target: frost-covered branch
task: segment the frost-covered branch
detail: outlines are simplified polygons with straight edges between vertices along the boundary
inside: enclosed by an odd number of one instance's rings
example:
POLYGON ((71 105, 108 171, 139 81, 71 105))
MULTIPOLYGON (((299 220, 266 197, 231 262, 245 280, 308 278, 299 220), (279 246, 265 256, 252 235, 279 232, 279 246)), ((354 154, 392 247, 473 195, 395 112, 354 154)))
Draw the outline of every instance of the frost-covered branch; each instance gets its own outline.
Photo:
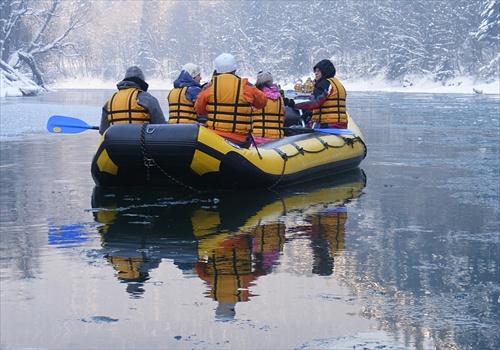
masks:
POLYGON ((89 3, 76 0, 69 1, 57 0, 38 1, 34 0, 15 0, 11 1, 5 1, 0 5, 1 13, 0 17, 2 34, 1 46, 3 63, 1 69, 7 71, 7 67, 19 70, 19 75, 31 73, 34 83, 43 88, 45 84, 43 66, 49 57, 54 54, 66 57, 78 55, 78 42, 68 40, 73 32, 91 21, 92 17, 88 11, 89 3), (71 51, 73 55, 67 53, 71 51))

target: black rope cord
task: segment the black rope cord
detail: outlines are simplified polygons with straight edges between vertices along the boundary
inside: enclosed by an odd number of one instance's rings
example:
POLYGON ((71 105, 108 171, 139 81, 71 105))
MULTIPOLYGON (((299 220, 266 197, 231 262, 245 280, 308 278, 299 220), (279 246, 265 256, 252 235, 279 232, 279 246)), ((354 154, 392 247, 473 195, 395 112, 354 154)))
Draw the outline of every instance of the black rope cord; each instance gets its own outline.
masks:
POLYGON ((366 146, 360 137, 356 137, 352 138, 348 138, 340 137, 344 140, 344 144, 337 146, 331 145, 323 140, 318 138, 323 145, 324 148, 317 151, 309 151, 303 148, 296 145, 297 153, 290 155, 285 153, 278 149, 273 149, 284 159, 282 171, 280 175, 274 184, 266 188, 271 189, 278 185, 283 177, 286 167, 287 159, 295 157, 307 153, 311 154, 320 153, 330 148, 341 148, 345 146, 349 146, 354 147, 354 142, 361 142, 365 147, 365 157, 366 155, 366 146))
POLYGON ((345 146, 349 146, 354 147, 354 143, 356 142, 360 142, 364 144, 360 138, 359 137, 351 138, 347 138, 341 137, 344 141, 345 142, 341 145, 336 146, 328 143, 323 140, 319 139, 321 143, 322 143, 324 148, 316 151, 311 151, 304 148, 303 147, 295 146, 298 152, 292 155, 288 154, 287 157, 290 158, 297 156, 302 155, 306 153, 313 154, 320 153, 329 148, 337 148, 339 149, 344 147, 345 146))
POLYGON ((143 156, 143 162, 146 169, 147 175, 147 181, 150 182, 150 167, 155 167, 162 173, 170 179, 176 183, 197 193, 202 193, 198 189, 183 183, 175 178, 169 174, 156 163, 154 159, 148 157, 148 154, 146 149, 145 140, 145 131, 148 124, 143 124, 141 131, 141 148, 143 156))
POLYGON ((281 180, 284 174, 286 168, 286 164, 288 159, 288 155, 280 150, 278 149, 273 149, 282 157, 283 161, 284 159, 282 171, 280 175, 274 184, 268 187, 267 189, 271 190, 273 188, 278 185, 278 184, 281 180))

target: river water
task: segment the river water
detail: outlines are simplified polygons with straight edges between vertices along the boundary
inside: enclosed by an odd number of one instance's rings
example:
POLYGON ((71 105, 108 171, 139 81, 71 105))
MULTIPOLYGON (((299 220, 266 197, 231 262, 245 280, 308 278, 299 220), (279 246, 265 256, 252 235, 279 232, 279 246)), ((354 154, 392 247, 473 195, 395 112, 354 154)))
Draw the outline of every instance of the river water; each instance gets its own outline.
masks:
MULTIPOLYGON (((90 174, 90 162, 100 136, 91 130, 74 135, 50 134, 44 128, 49 116, 57 114, 80 118, 98 126, 101 106, 112 91, 85 91, 67 90, 26 98, 1 99, 0 141, 1 217, 1 251, 0 348, 5 349, 381 349, 496 349, 500 347, 499 158, 499 95, 480 95, 375 93, 351 92, 348 98, 348 110, 363 132, 369 152, 359 169, 320 181, 272 191, 191 193, 165 190, 109 190, 95 188, 90 174)), ((166 110, 165 90, 154 92, 166 110)))

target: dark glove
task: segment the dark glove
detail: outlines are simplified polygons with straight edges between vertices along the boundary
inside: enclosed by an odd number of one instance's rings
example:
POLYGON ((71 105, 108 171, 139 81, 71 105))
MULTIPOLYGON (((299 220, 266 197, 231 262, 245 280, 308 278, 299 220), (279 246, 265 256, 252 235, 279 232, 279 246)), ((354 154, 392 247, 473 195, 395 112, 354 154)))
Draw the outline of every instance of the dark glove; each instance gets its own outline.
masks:
POLYGON ((312 112, 308 110, 304 110, 301 116, 302 119, 305 123, 307 125, 309 124, 312 117, 312 112))
POLYGON ((293 108, 294 108, 295 104, 295 101, 293 99, 285 98, 284 97, 284 102, 285 106, 287 106, 293 108))

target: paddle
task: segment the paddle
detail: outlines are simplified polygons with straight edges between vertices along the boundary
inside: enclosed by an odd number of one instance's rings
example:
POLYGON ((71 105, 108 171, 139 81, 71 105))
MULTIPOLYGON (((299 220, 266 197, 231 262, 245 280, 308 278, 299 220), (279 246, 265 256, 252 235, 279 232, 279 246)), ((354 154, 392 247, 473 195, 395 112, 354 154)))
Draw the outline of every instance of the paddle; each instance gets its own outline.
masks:
MULTIPOLYGON (((92 126, 88 124, 82 120, 76 118, 65 116, 54 115, 50 117, 47 123, 47 128, 49 132, 54 133, 62 133, 73 134, 82 132, 90 129, 97 130, 100 128, 97 126, 92 126)), ((314 129, 303 127, 283 127, 282 130, 288 130, 295 133, 308 133, 319 132, 331 134, 336 135, 355 135, 355 132, 349 129, 324 128, 318 129, 314 129)))
POLYGON ((47 128, 49 132, 54 133, 62 133, 73 134, 82 132, 88 129, 99 130, 99 126, 92 126, 88 124, 82 120, 76 118, 64 116, 55 115, 50 117, 47 123, 47 128))
POLYGON ((326 128, 319 128, 313 129, 305 127, 284 127, 281 129, 286 130, 298 133, 308 133, 319 132, 331 134, 336 135, 355 135, 355 131, 348 129, 326 128))

